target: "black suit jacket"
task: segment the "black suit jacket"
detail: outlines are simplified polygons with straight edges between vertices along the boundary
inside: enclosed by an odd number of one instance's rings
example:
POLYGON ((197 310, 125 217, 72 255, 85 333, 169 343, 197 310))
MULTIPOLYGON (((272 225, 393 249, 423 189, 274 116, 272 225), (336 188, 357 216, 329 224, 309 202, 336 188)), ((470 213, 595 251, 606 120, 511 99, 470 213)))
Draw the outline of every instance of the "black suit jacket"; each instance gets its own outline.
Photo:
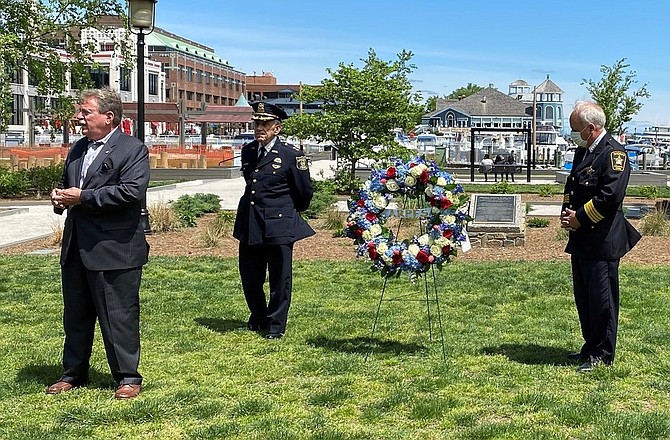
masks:
MULTIPOLYGON (((82 262, 88 270, 117 270, 138 267, 146 263, 148 259, 148 246, 140 218, 150 174, 147 147, 138 139, 125 134, 117 129, 109 139, 90 166, 81 189, 81 204, 68 207, 64 228, 60 262, 64 265, 70 249, 75 233, 82 262)), ((73 145, 68 154, 60 187, 65 188, 79 186, 81 167, 89 142, 88 138, 83 138, 73 145)))
POLYGON ((581 225, 576 231, 570 232, 566 252, 585 259, 619 259, 639 241, 640 235, 626 220, 623 213, 622 206, 630 175, 630 167, 625 149, 607 133, 596 146, 592 152, 588 152, 588 148, 579 148, 575 155, 572 169, 565 186, 563 209, 568 208, 576 211, 576 216, 581 225))
POLYGON ((249 245, 272 244, 288 244, 309 236, 315 233, 298 212, 308 209, 313 193, 307 159, 298 147, 284 143, 277 139, 273 148, 259 162, 258 155, 258 141, 254 141, 244 146, 241 153, 242 173, 246 181, 245 191, 239 202, 233 234, 235 238, 249 245))

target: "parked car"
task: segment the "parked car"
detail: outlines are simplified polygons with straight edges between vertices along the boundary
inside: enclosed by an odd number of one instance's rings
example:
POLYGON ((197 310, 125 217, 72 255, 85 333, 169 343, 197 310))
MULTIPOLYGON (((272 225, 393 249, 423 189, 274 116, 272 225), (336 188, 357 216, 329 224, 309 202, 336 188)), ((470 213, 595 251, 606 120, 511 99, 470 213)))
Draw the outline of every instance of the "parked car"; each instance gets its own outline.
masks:
POLYGON ((232 142, 232 146, 235 147, 239 147, 243 146, 252 141, 255 139, 254 133, 252 132, 245 132, 247 133, 242 133, 234 136, 232 142))

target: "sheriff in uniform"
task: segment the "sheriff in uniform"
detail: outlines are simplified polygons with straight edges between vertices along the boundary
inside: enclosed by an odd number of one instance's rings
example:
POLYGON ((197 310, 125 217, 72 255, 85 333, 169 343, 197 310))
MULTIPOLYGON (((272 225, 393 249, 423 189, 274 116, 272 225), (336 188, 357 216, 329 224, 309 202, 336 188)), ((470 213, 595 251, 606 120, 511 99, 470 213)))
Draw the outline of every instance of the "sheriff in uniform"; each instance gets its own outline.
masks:
POLYGON ((294 243, 315 233, 299 213, 308 209, 313 193, 307 158, 298 147, 282 142, 278 137, 282 128, 281 121, 287 118, 286 112, 270 103, 259 102, 252 104, 255 140, 243 147, 241 154, 242 173, 246 182, 245 191, 239 202, 233 234, 239 241, 239 268, 244 295, 251 314, 248 321, 248 329, 254 331, 267 331, 266 339, 280 339, 285 333, 292 292, 292 252, 294 243), (266 270, 269 277, 269 302, 263 289, 266 278, 266 270))
POLYGON ((618 272, 619 260, 642 238, 624 217, 622 206, 630 175, 629 161, 624 148, 604 129, 605 115, 601 107, 591 102, 579 102, 570 116, 571 136, 578 147, 571 172, 566 182, 561 217, 561 226, 569 231, 569 238, 566 250, 571 256, 574 296, 584 343, 579 353, 572 353, 569 357, 580 362, 579 372, 587 372, 600 363, 610 365, 614 361, 618 322, 619 304, 619 285, 618 272))

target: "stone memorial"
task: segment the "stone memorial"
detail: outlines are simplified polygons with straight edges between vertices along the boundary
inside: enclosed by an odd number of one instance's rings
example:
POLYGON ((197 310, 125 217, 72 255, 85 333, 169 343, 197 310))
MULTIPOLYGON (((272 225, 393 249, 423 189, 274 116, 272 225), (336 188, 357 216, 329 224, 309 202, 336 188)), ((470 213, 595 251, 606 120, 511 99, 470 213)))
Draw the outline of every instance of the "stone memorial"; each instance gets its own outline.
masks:
POLYGON ((473 194, 470 203, 469 214, 474 220, 468 225, 468 232, 472 246, 489 247, 525 246, 525 212, 523 208, 520 195, 510 194, 473 194))

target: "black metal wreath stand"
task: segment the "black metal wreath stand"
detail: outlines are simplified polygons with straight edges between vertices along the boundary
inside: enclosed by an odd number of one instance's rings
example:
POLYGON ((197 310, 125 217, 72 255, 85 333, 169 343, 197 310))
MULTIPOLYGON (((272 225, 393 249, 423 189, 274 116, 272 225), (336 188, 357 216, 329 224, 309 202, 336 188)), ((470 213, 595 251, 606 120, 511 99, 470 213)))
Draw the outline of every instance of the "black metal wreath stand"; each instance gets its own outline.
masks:
MULTIPOLYGON (((425 301, 426 307, 426 314, 429 333, 429 340, 433 341, 433 319, 431 311, 431 303, 435 305, 437 322, 438 326, 442 352, 443 361, 446 360, 446 352, 440 306, 436 280, 435 268, 431 265, 428 271, 422 274, 424 291, 424 298, 420 299, 412 298, 412 294, 410 294, 395 298, 385 298, 386 289, 389 279, 393 274, 385 274, 370 337, 370 345, 372 346, 383 302, 402 301, 425 301)), ((402 224, 402 217, 400 217, 396 234, 396 238, 399 234, 400 228, 402 224)), ((424 233, 423 223, 419 222, 420 227, 419 235, 424 233)), ((426 207, 422 200, 418 202, 421 208, 426 207)), ((371 351, 366 354, 365 360, 367 361, 371 351)), ((409 200, 405 197, 405 206, 409 200)))

